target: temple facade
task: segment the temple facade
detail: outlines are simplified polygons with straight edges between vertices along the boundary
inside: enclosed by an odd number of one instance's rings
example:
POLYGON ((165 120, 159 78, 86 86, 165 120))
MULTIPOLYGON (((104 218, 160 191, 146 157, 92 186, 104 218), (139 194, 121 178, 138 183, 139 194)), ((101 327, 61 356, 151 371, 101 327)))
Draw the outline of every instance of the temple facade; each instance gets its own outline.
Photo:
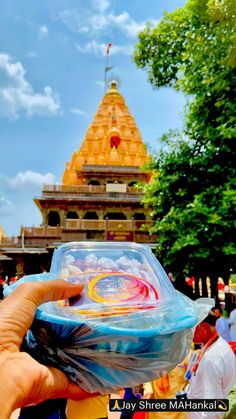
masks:
POLYGON ((135 121, 128 108, 114 81, 102 100, 92 122, 87 131, 79 150, 73 153, 71 160, 67 162, 61 185, 44 185, 41 196, 34 199, 42 215, 42 224, 38 227, 22 227, 18 237, 9 238, 3 236, 0 240, 0 275, 15 275, 19 277, 25 274, 41 272, 49 269, 53 250, 62 243, 73 241, 103 241, 107 240, 126 241, 134 241, 155 247, 156 237, 149 234, 148 231, 152 223, 150 210, 142 205, 143 193, 138 185, 142 183, 149 183, 151 174, 143 169, 143 165, 150 160, 135 121))

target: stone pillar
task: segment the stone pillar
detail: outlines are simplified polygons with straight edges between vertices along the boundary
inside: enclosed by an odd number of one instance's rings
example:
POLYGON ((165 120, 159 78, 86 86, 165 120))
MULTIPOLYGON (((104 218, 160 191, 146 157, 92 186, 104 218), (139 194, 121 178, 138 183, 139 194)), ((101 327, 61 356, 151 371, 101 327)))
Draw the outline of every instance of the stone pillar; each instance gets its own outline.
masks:
POLYGON ((79 219, 83 219, 84 217, 85 211, 83 210, 78 210, 77 212, 79 216, 79 219))
POLYGON ((107 240, 109 226, 109 222, 108 217, 106 217, 105 222, 105 240, 107 240))
POLYGON ((136 231, 136 223, 133 217, 132 218, 132 228, 133 240, 135 243, 136 239, 135 233, 136 231))
POLYGON ((104 220, 104 211, 102 210, 98 210, 95 212, 97 212, 99 220, 104 220))
POLYGON ((62 228, 63 227, 65 227, 66 214, 65 210, 59 210, 60 220, 62 228))
POLYGON ((133 217, 133 211, 129 209, 125 210, 127 209, 124 208, 123 212, 127 218, 127 220, 131 220, 133 217))
POLYGON ((43 209, 41 211, 43 221, 43 225, 47 225, 48 221, 48 214, 47 210, 43 209))

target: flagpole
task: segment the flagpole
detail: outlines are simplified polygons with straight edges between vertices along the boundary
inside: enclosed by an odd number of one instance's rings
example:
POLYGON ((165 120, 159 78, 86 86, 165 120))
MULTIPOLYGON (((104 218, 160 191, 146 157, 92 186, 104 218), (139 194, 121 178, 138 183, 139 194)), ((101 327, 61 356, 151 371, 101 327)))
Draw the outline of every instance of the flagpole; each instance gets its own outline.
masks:
POLYGON ((109 63, 110 49, 112 45, 110 42, 108 45, 107 43, 106 56, 106 64, 104 74, 104 94, 106 94, 107 88, 107 75, 108 71, 112 68, 109 67, 109 63))

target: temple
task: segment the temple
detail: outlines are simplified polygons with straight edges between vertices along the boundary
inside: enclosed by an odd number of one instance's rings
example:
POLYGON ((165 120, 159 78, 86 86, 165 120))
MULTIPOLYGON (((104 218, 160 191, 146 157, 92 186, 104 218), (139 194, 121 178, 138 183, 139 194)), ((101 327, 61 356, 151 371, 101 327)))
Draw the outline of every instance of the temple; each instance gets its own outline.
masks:
POLYGON ((22 227, 18 237, 9 238, 4 236, 0 239, 0 274, 14 275, 21 276, 25 274, 38 273, 49 270, 52 253, 55 248, 62 243, 73 241, 102 241, 106 240, 127 241, 134 241, 148 244, 155 247, 156 237, 147 233, 152 222, 149 209, 142 205, 143 195, 138 183, 148 183, 151 177, 150 173, 144 170, 143 165, 150 160, 135 121, 118 89, 115 81, 113 81, 108 92, 104 95, 97 112, 85 135, 79 150, 74 152, 70 161, 66 165, 61 185, 44 185, 41 196, 33 199, 42 214, 42 224, 38 227, 22 227))

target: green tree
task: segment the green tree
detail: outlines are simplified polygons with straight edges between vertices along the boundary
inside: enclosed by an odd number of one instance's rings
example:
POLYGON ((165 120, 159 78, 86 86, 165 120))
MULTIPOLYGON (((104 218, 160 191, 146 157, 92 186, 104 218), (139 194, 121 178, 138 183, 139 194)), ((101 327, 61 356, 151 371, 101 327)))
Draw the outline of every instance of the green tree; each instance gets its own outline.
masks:
POLYGON ((185 7, 166 15, 156 27, 147 26, 139 35, 139 42, 136 47, 134 57, 137 66, 148 71, 149 80, 155 88, 170 86, 185 93, 189 99, 186 109, 184 133, 178 134, 172 132, 163 137, 164 146, 162 150, 154 159, 151 165, 154 174, 152 183, 146 187, 145 203, 152 207, 155 221, 154 231, 158 233, 157 254, 168 268, 180 277, 189 273, 204 277, 210 274, 215 288, 217 275, 222 275, 228 279, 230 269, 236 267, 236 247, 235 243, 236 231, 236 120, 235 112, 236 84, 236 35, 235 0, 189 0, 185 7))

